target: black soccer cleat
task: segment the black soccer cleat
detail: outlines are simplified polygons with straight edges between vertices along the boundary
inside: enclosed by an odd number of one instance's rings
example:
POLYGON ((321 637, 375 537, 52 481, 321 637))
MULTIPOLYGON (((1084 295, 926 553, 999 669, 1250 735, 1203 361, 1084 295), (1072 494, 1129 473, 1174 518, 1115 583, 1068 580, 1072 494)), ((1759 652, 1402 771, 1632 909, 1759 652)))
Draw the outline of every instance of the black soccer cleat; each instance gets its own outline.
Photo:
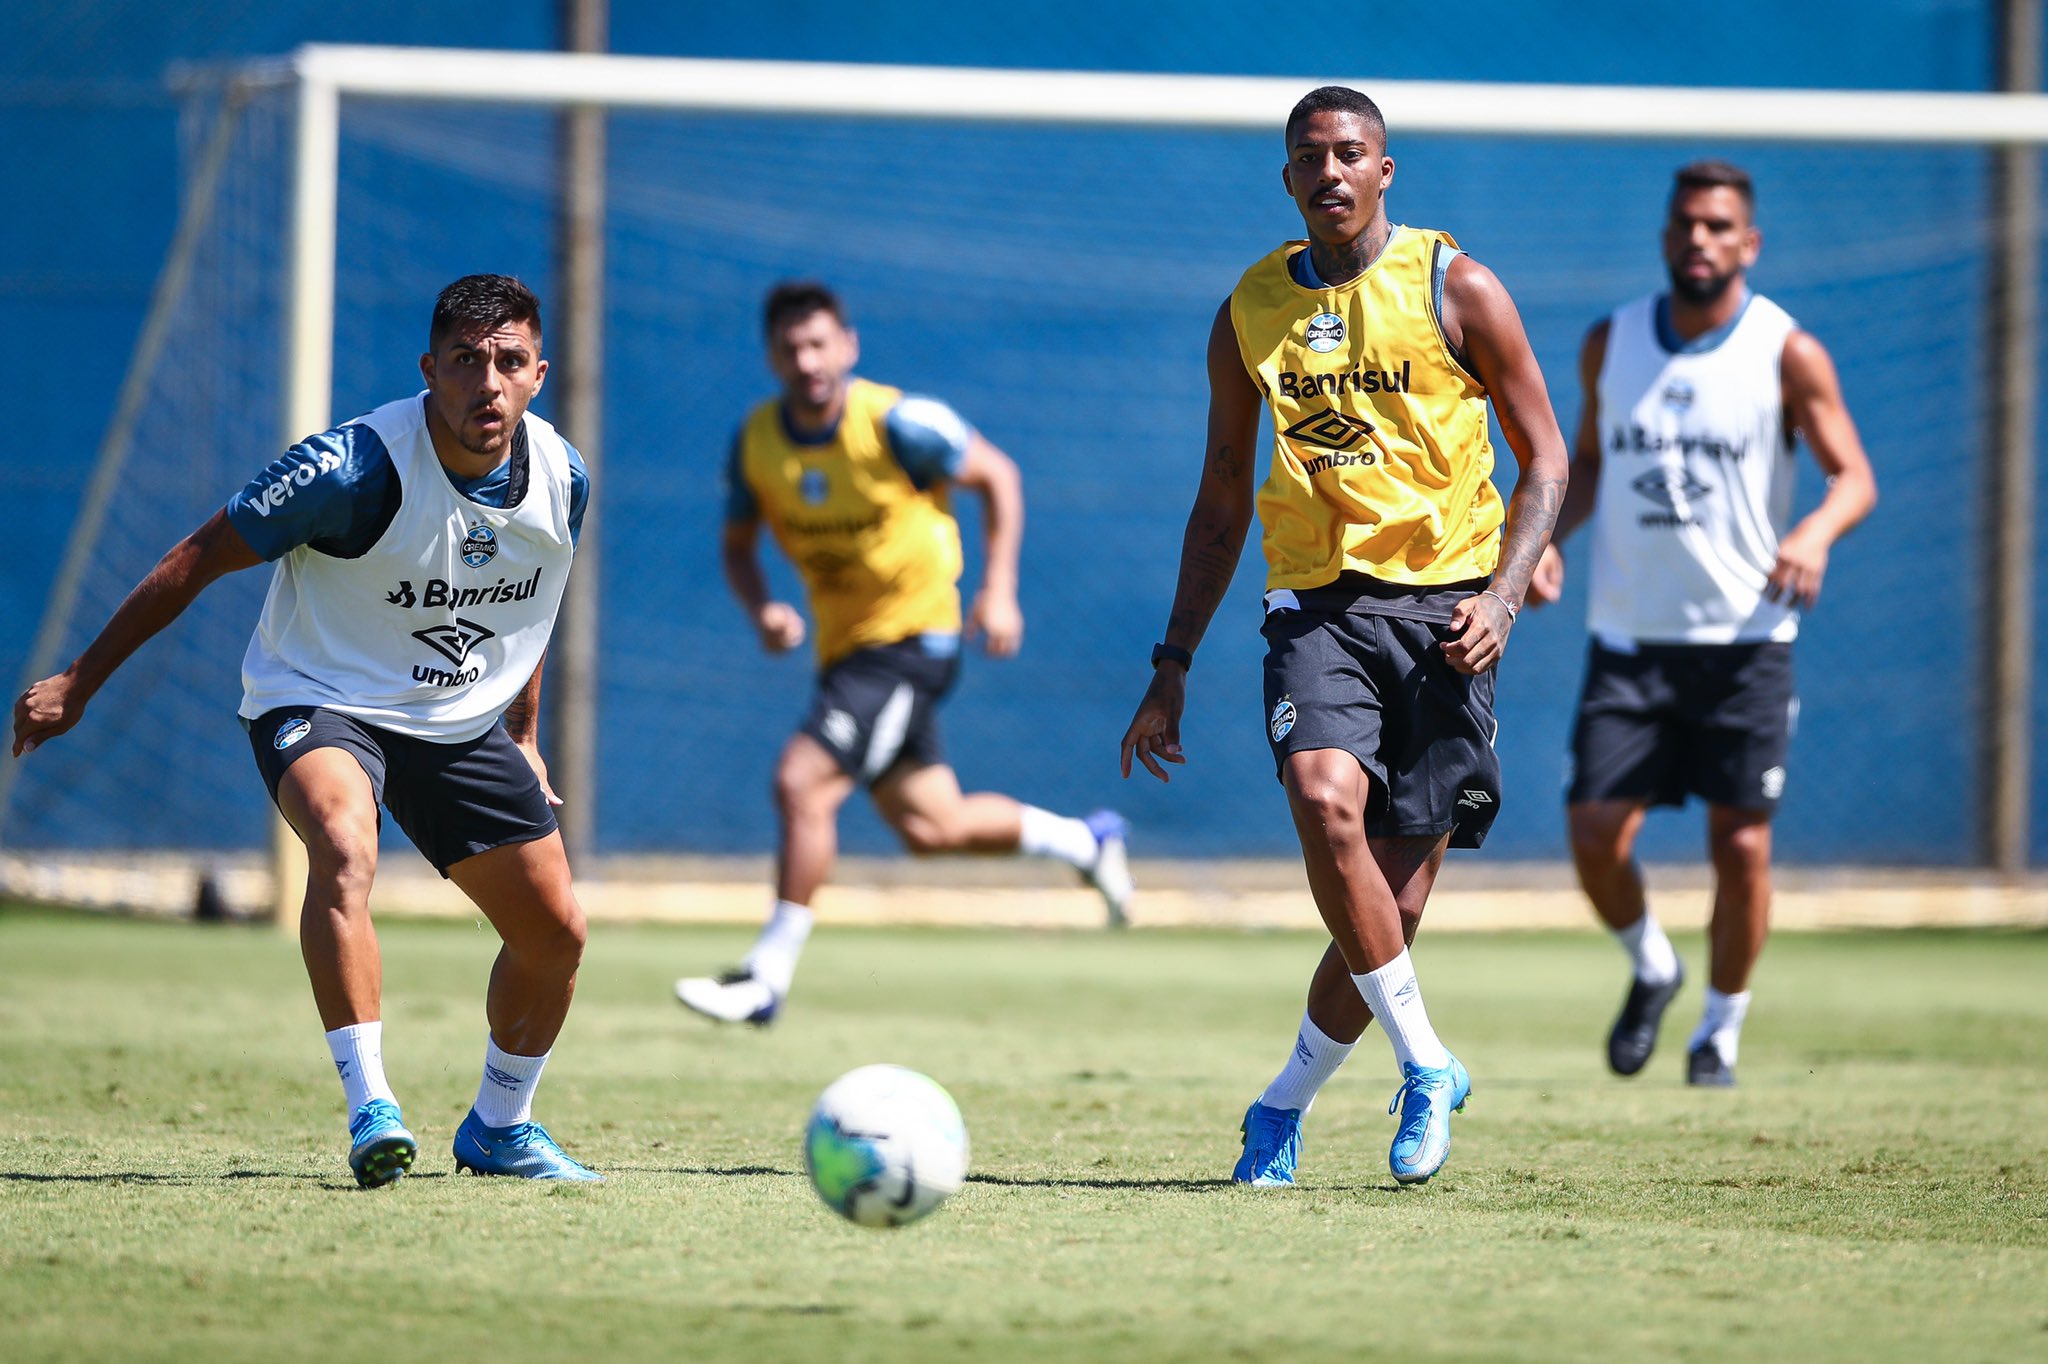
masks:
POLYGON ((1621 1077, 1633 1076, 1642 1070, 1654 1050, 1663 1013, 1685 983, 1682 965, 1672 980, 1664 985, 1650 985, 1639 978, 1633 979, 1624 1003, 1608 1037, 1607 1053, 1610 1068, 1621 1077))
POLYGON ((1714 1087, 1734 1087, 1736 1083, 1733 1067, 1722 1056, 1714 1042, 1710 1038, 1688 1053, 1687 1082, 1691 1086, 1714 1087))

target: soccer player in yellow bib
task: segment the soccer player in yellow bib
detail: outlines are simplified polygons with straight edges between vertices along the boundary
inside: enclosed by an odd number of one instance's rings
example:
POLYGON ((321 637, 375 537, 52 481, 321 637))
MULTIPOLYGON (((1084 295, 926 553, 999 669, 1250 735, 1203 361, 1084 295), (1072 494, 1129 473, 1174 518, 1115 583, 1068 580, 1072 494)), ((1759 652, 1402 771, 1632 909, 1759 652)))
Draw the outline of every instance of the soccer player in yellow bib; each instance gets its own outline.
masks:
POLYGON ((1024 632, 1016 585, 1024 506, 1016 464, 941 402, 854 377, 859 341, 838 298, 821 284, 794 281, 771 290, 764 307, 769 360, 783 392, 753 409, 734 442, 722 554, 727 581, 770 653, 796 649, 807 637, 805 618, 793 605, 772 600, 756 554, 763 521, 802 578, 814 622, 820 675, 810 712, 782 751, 774 789, 782 827, 773 911, 741 967, 719 977, 682 978, 674 988, 682 1004, 712 1019, 766 1025, 781 1008, 813 921, 811 905, 836 856, 838 810, 858 785, 866 785, 879 812, 913 853, 1020 851, 1066 861, 1103 895, 1111 924, 1122 924, 1132 891, 1122 818, 1110 810, 1069 818, 993 793, 964 794, 942 751, 936 708, 956 679, 963 626, 961 541, 948 496, 954 486, 980 494, 986 513, 986 572, 964 624, 996 658, 1016 654, 1024 632))
POLYGON ((1207 351, 1211 393, 1206 456, 1183 544, 1175 601, 1150 684, 1121 745, 1126 777, 1134 759, 1165 781, 1167 764, 1186 762, 1179 729, 1191 659, 1231 579, 1257 504, 1267 565, 1264 727, 1299 835, 1312 894, 1333 940, 1314 973, 1298 1034, 1281 1072, 1247 1111, 1236 1181, 1270 1188, 1294 1183, 1304 1115, 1374 1016, 1382 1021, 1402 1074, 1389 1168, 1403 1184, 1429 1180, 1449 1155, 1451 1114, 1466 1102, 1471 1078, 1432 1030, 1408 950, 1447 846, 1477 847, 1500 805, 1492 678, 1566 487, 1566 448, 1516 309, 1499 281, 1440 232, 1390 224, 1382 201, 1395 172, 1378 106, 1354 89, 1324 86, 1305 95, 1287 119, 1284 179, 1310 237, 1286 244, 1252 266, 1216 314, 1207 351), (1506 507, 1490 480, 1489 399, 1522 474, 1506 507), (1254 447, 1262 404, 1276 432, 1269 476, 1254 498, 1254 447))

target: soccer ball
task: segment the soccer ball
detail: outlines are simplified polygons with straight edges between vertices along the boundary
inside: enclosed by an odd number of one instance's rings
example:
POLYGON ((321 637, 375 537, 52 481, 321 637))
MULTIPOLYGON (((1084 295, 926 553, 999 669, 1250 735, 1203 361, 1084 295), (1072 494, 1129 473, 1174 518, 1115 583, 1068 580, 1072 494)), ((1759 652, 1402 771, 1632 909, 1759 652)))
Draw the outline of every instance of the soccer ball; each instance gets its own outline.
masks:
POLYGON ((858 1225, 881 1228, 901 1226, 926 1216, 962 1186, 968 1164, 968 1139, 958 1108, 944 1089, 926 1076, 898 1065, 876 1064, 854 1069, 829 1085, 816 1102, 805 1134, 805 1165, 814 1188, 826 1206, 858 1225))

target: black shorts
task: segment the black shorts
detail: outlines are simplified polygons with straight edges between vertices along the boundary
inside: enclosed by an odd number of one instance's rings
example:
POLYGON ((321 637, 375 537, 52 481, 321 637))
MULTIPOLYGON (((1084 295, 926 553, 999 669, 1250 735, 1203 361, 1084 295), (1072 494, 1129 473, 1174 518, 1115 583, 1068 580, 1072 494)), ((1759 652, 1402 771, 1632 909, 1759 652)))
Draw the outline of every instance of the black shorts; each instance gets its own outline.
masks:
POLYGON ((1286 609, 1269 612, 1261 631, 1269 644, 1264 667, 1264 719, 1277 769, 1290 753, 1339 748, 1352 754, 1372 779, 1365 829, 1370 837, 1451 836, 1451 847, 1479 848, 1499 810, 1500 766, 1494 750, 1494 672, 1469 677, 1452 668, 1440 646, 1451 634, 1447 624, 1385 615, 1286 609))
POLYGON ((844 773, 870 786, 900 764, 915 768, 944 763, 944 754, 937 707, 957 679, 959 656, 957 636, 922 636, 886 645, 862 649, 832 664, 821 674, 811 707, 798 729, 828 749, 844 773))
POLYGON ((1644 644, 1631 655, 1592 643, 1572 741, 1567 802, 1622 801, 1679 806, 1692 794, 1714 805, 1774 811, 1784 790, 1786 757, 1798 709, 1790 643, 1770 642, 1722 645, 1644 644))
POLYGON ((493 848, 544 838, 559 827, 535 773, 500 722, 478 738, 456 743, 442 743, 396 734, 340 712, 309 706, 276 708, 245 724, 259 769, 275 803, 280 780, 293 761, 318 748, 340 748, 354 757, 369 777, 375 799, 390 812, 412 843, 445 878, 451 865, 493 848))

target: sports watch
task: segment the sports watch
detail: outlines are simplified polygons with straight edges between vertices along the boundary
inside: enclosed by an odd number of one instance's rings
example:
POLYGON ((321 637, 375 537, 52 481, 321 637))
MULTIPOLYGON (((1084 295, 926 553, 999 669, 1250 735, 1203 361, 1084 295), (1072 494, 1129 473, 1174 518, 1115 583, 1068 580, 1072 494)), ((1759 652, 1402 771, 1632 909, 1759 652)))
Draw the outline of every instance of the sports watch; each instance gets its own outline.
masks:
POLYGON ((1185 672, 1192 667, 1192 654, 1190 650, 1164 643, 1158 643, 1153 646, 1151 653, 1151 664, 1156 669, 1163 662, 1171 661, 1179 664, 1185 672))

